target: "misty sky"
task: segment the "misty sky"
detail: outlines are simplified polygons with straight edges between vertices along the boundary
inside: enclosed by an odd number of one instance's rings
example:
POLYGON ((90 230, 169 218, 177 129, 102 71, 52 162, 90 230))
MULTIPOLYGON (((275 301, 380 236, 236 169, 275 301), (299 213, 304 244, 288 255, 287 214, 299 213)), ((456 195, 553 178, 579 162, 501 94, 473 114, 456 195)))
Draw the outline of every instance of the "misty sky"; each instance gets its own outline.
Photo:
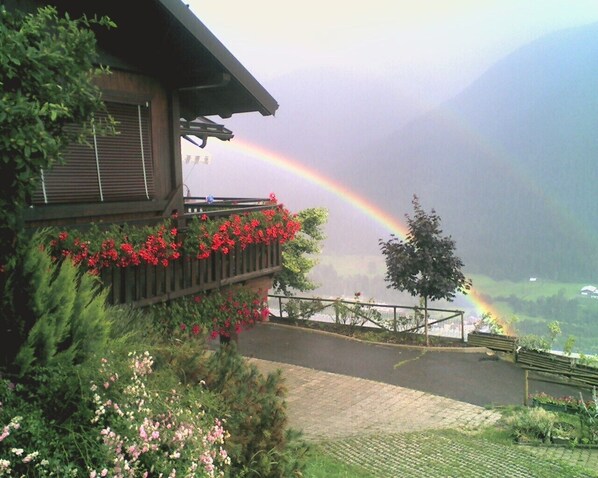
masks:
POLYGON ((354 74, 397 79, 397 85, 408 93, 417 95, 422 102, 439 100, 455 94, 502 56, 548 32, 598 21, 598 2, 594 0, 372 0, 368 1, 308 0, 297 2, 274 0, 233 0, 226 3, 202 0, 191 0, 188 5, 200 19, 246 67, 260 81, 266 81, 290 72, 311 67, 333 66, 342 68, 354 74))
MULTIPOLYGON (((259 145, 302 164, 322 148, 322 161, 330 161, 330 155, 349 157, 348 148, 358 151, 367 147, 366 138, 349 133, 354 122, 374 120, 381 136, 391 133, 397 126, 389 120, 394 108, 410 110, 412 115, 428 110, 460 92, 492 65, 518 48, 552 31, 598 22, 598 0, 372 0, 368 2, 307 0, 300 2, 266 0, 218 2, 202 0, 191 0, 188 5, 199 18, 281 105, 275 117, 263 117, 258 113, 239 114, 227 119, 213 118, 231 129, 236 134, 230 143, 210 139, 205 150, 197 151, 183 140, 183 154, 210 154, 213 159, 210 165, 183 165, 184 181, 194 196, 222 196, 267 197, 272 191, 294 211, 309 207, 325 206, 335 215, 329 219, 329 227, 346 228, 364 219, 363 214, 317 184, 311 184, 285 169, 243 154, 238 145, 242 141, 256 141, 255 128, 260 127, 259 145), (337 141, 338 151, 332 151, 327 136, 307 129, 313 123, 314 129, 346 128, 349 135, 347 140, 337 141), (343 98, 343 85, 348 76, 365 79, 363 93, 343 98), (315 83, 284 88, 284 82, 292 81, 296 73, 305 75, 305 71, 314 71, 315 83), (328 124, 318 124, 319 119, 330 112, 318 111, 320 107, 332 109, 350 118, 342 125, 336 116, 328 124), (309 96, 314 105, 306 119, 296 104, 309 96), (328 81, 328 90, 318 92, 318 71, 322 78, 328 81), (403 98, 402 103, 393 104, 394 95, 403 98)), ((390 231, 370 220, 374 236, 383 237, 390 231)), ((403 210, 410 213, 410 204, 404 204, 403 210)))
MULTIPOLYGON (((297 141, 293 129, 307 118, 295 116, 292 107, 304 95, 315 92, 302 91, 301 85, 282 91, 280 78, 292 79, 293 73, 334 69, 339 78, 332 81, 339 91, 347 75, 364 78, 366 87, 375 81, 384 82, 383 99, 371 104, 371 117, 376 119, 381 134, 390 133, 389 114, 383 103, 392 103, 392 94, 409 99, 413 112, 427 110, 458 93, 498 60, 522 45, 552 31, 598 21, 598 0, 372 0, 368 2, 307 0, 296 2, 273 0, 233 0, 225 3, 203 0, 191 0, 188 5, 198 17, 276 99, 281 104, 275 118, 264 118, 258 113, 239 114, 227 119, 213 118, 233 130, 235 137, 229 144, 211 139, 203 152, 183 142, 184 154, 211 154, 214 159, 209 166, 185 166, 183 174, 194 195, 243 196, 267 196, 270 191, 282 196, 296 185, 296 178, 250 158, 241 158, 232 146, 236 139, 254 141, 247 127, 254 122, 273 135, 288 134, 281 143, 290 146, 288 151, 277 149, 300 163, 304 160, 290 144, 297 141), (249 174, 256 179, 250 183, 244 180, 249 174)), ((309 191, 291 205, 297 208, 327 205, 330 198, 316 188, 309 191)), ((306 145, 320 140, 314 135, 304 130, 306 145)), ((318 98, 343 93, 330 90, 314 93, 318 98)), ((351 139, 351 147, 358 149, 364 147, 358 136, 351 139)), ((338 108, 345 99, 329 102, 328 108, 338 108)), ((320 113, 314 110, 310 122, 317 123, 320 113)), ((368 101, 372 100, 352 97, 350 101, 368 101)), ((369 88, 375 92, 380 83, 369 88)))

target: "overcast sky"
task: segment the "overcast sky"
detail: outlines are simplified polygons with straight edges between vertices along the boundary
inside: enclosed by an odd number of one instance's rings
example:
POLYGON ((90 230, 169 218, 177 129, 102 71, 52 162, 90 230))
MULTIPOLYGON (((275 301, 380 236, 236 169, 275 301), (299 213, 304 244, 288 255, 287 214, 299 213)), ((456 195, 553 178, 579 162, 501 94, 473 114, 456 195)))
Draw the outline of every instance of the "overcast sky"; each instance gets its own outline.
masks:
MULTIPOLYGON (((269 166, 240 158, 231 145, 235 138, 256 141, 246 126, 258 121, 271 136, 295 131, 295 126, 305 123, 305 116, 293 117, 293 105, 315 95, 342 95, 343 80, 348 75, 365 78, 365 84, 372 84, 370 96, 382 91, 386 103, 392 103, 394 94, 408 100, 395 105, 404 112, 409 101, 423 112, 459 93, 495 62, 521 46, 551 31, 598 22, 598 0, 308 0, 296 1, 274 0, 230 0, 225 3, 213 0, 191 0, 188 5, 194 13, 268 91, 281 104, 275 118, 263 118, 257 113, 240 114, 224 120, 213 118, 233 130, 235 136, 231 143, 210 140, 205 151, 197 151, 183 140, 184 154, 213 154, 214 160, 209 167, 185 166, 185 179, 194 194, 235 195, 247 174, 263 173, 251 185, 243 184, 245 195, 267 195, 274 183, 277 191, 283 191, 286 180, 269 166), (281 88, 281 84, 294 78, 293 72, 325 68, 343 69, 343 74, 333 73, 338 78, 336 91, 307 91, 314 83, 281 88), (283 122, 291 123, 290 127, 284 128, 283 122), (231 170, 238 174, 231 178, 231 170)), ((379 127, 390 128, 387 112, 377 102, 371 105, 379 119, 379 127)), ((278 152, 300 162, 304 159, 295 151, 277 148, 278 152)), ((353 94, 336 101, 372 101, 353 94)), ((292 145, 294 137, 276 143, 292 145)), ((325 107, 340 108, 331 99, 325 107)), ((310 121, 317 121, 321 114, 317 111, 310 121)), ((262 138, 262 148, 272 147, 262 138)), ((359 137, 350 142, 359 148, 359 137)))
POLYGON ((367 1, 311 0, 294 1, 274 0, 230 0, 224 3, 212 0, 191 0, 188 6, 259 81, 265 81, 299 69, 322 66, 336 66, 355 73, 405 79, 404 89, 419 93, 418 88, 434 88, 440 79, 447 95, 456 93, 502 56, 550 31, 598 21, 598 0, 371 0, 367 1))
MULTIPOLYGON (((328 239, 323 252, 333 256, 339 244, 353 240, 361 246, 367 242, 354 231, 365 231, 373 237, 361 254, 375 254, 380 261, 376 238, 387 237, 389 229, 353 206, 354 201, 277 165, 243 153, 242 141, 253 142, 301 165, 308 164, 319 170, 310 147, 321 145, 330 156, 329 145, 339 144, 339 134, 328 137, 306 131, 307 125, 317 127, 322 116, 331 117, 329 110, 345 114, 348 120, 318 126, 327 135, 333 125, 346 129, 349 136, 344 143, 358 151, 367 147, 362 132, 354 134, 357 119, 375 120, 376 129, 385 134, 397 128, 395 111, 407 111, 411 100, 411 115, 422 113, 459 93, 499 60, 518 48, 554 31, 598 22, 598 0, 304 0, 300 1, 270 0, 230 0, 226 2, 211 0, 187 0, 192 11, 273 96, 281 105, 275 117, 262 118, 258 113, 242 114, 220 121, 233 130, 235 137, 229 142, 210 140, 202 154, 210 154, 213 158, 209 165, 183 164, 184 181, 194 195, 265 197, 272 191, 294 211, 319 206, 329 208, 328 236, 334 238, 332 231, 341 231, 336 240, 328 239), (347 92, 347 74, 363 79, 363 93, 347 92), (297 149, 297 139, 306 139, 304 151, 297 149), (306 75, 305 70, 323 70, 318 74, 306 75), (258 122, 264 134, 255 135, 258 122), (296 106, 298 101, 307 106, 303 109, 296 106), (356 108, 361 101, 366 107, 356 108)), ((342 182, 343 165, 336 173, 321 176, 342 182)), ((403 210, 408 213, 411 207, 407 203, 403 210)), ((344 159, 344 150, 336 155, 344 159)))
MULTIPOLYGON (((338 76, 336 91, 313 92, 314 84, 292 84, 291 88, 281 88, 281 82, 293 80, 295 72, 308 69, 338 68, 371 84, 371 94, 383 95, 393 109, 405 108, 405 101, 394 106, 392 95, 398 91, 402 97, 410 98, 424 111, 457 94, 497 61, 518 48, 552 31, 598 22, 598 0, 304 0, 297 2, 278 0, 230 0, 226 2, 211 0, 190 0, 189 7, 207 27, 279 102, 280 106, 275 118, 264 118, 258 113, 239 114, 224 120, 213 118, 233 130, 235 136, 230 143, 210 139, 205 150, 197 151, 183 140, 183 154, 211 154, 214 160, 208 165, 184 164, 184 182, 194 195, 265 197, 272 191, 297 210, 318 205, 333 208, 336 198, 318 185, 314 186, 283 169, 240 153, 238 146, 240 141, 247 140, 302 164, 313 151, 290 149, 296 142, 297 128, 306 123, 304 114, 297 116, 296 101, 307 101, 315 95, 338 95, 337 104, 330 98, 324 107, 346 110, 349 117, 356 111, 370 111, 355 108, 357 101, 374 101, 359 94, 343 98, 342 91, 345 75, 338 76), (248 127, 258 122, 265 133, 256 138, 248 127), (275 142, 269 145, 268 139, 281 134, 289 135, 275 142), (351 107, 342 109, 343 102, 351 102, 351 107)), ((368 104, 378 121, 378 129, 395 127, 380 102, 368 104)), ((348 143, 358 149, 365 147, 358 142, 366 138, 352 137, 348 143)), ((307 124, 316 123, 323 112, 316 112, 307 124)), ((315 144, 319 136, 303 132, 315 144)))

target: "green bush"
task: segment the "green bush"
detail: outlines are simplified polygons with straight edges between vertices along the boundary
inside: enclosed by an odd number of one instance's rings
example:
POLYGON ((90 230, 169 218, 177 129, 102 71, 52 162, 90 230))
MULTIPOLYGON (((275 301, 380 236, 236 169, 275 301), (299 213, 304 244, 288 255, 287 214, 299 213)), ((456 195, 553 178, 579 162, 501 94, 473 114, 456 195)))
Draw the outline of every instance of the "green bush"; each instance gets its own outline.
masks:
POLYGON ((527 408, 519 410, 503 419, 503 423, 507 428, 514 439, 518 441, 532 441, 549 442, 557 419, 557 415, 541 408, 535 407, 533 408, 527 408))
POLYGON ((308 448, 298 432, 287 429, 286 403, 284 399, 285 389, 279 372, 263 376, 253 364, 248 364, 237 352, 233 342, 227 346, 222 347, 205 362, 204 379, 208 389, 218 394, 221 401, 221 408, 218 413, 226 419, 226 426, 231 435, 227 446, 232 462, 231 476, 238 478, 260 477, 265 478, 288 478, 301 476, 306 464, 308 448))
POLYGON ((579 417, 581 422, 583 435, 581 440, 594 444, 598 443, 598 397, 596 387, 593 387, 592 392, 592 398, 590 401, 584 402, 582 395, 580 391, 580 402, 579 417))

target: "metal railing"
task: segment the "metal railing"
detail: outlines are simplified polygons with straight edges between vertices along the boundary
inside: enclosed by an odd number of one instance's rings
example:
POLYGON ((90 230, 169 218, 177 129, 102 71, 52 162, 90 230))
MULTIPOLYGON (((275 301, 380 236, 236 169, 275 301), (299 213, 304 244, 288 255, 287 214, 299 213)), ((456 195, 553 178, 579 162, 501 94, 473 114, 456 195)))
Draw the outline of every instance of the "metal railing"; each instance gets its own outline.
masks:
POLYGON ((266 198, 248 198, 226 197, 207 198, 197 197, 184 197, 185 213, 185 217, 189 219, 195 216, 205 215, 212 218, 263 210, 272 209, 274 206, 270 199, 266 198))
MULTIPOLYGON (((345 326, 356 329, 360 328, 364 329, 371 328, 398 334, 414 333, 422 335, 425 331, 424 309, 420 307, 398 305, 340 299, 329 299, 309 297, 289 297, 281 295, 269 295, 270 313, 272 318, 281 320, 323 322, 345 326)), ((464 311, 434 308, 428 308, 428 328, 432 335, 457 338, 464 342, 465 336, 464 311)))

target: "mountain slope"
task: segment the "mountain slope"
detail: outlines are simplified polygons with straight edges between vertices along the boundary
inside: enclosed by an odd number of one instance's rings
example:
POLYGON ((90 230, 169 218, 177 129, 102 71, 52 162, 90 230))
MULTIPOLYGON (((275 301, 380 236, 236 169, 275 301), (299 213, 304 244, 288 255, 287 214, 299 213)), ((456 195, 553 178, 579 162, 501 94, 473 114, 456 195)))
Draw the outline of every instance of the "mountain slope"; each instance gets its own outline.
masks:
MULTIPOLYGON (((366 151, 371 159, 366 167, 357 168, 351 181, 400 216, 410 212, 411 195, 417 194, 426 209, 435 208, 442 218, 445 228, 457 241, 457 246, 469 270, 499 277, 520 278, 534 276, 564 280, 598 280, 598 196, 595 188, 598 173, 598 24, 551 34, 515 51, 491 68, 460 95, 433 111, 403 127, 366 151)), ((357 155, 352 164, 363 164, 357 155)))

